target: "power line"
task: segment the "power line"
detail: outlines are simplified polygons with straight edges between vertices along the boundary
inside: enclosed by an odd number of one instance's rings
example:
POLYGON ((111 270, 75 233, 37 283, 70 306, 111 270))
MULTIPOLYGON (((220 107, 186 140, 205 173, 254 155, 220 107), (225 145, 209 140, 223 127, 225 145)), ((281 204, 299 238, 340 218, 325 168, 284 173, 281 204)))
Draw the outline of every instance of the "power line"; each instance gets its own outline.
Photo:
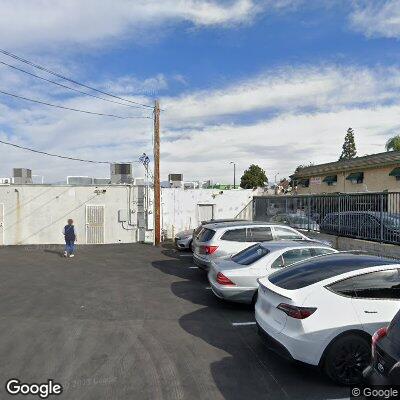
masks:
MULTIPOLYGON (((83 159, 65 156, 55 154, 42 151, 22 146, 12 143, 0 140, 0 143, 17 148, 44 155, 59 158, 70 160, 97 164, 112 164, 115 162, 109 161, 99 161, 83 159)), ((139 160, 135 160, 134 162, 140 162, 139 160)))
POLYGON ((59 105, 57 105, 38 100, 28 98, 14 94, 0 90, 0 93, 5 95, 24 100, 40 104, 46 105, 51 107, 63 109, 71 111, 80 112, 82 113, 94 115, 111 117, 121 119, 138 119, 136 118, 152 119, 152 117, 146 116, 121 116, 113 114, 110 114, 100 113, 84 110, 77 109, 59 105))
POLYGON ((30 72, 15 66, 7 63, 3 61, 0 61, 0 64, 7 66, 11 68, 29 75, 47 82, 58 86, 63 88, 68 89, 81 94, 95 98, 105 101, 133 108, 141 108, 141 106, 122 103, 121 102, 109 99, 89 93, 80 90, 60 83, 43 77, 30 72))
POLYGON ((66 80, 75 84, 108 96, 130 103, 142 106, 148 108, 153 108, 153 106, 148 105, 137 102, 114 95, 101 90, 79 82, 70 78, 66 77, 40 65, 34 63, 5 50, 0 49, 0 53, 24 63, 25 63, 36 68, 65 80, 66 80))

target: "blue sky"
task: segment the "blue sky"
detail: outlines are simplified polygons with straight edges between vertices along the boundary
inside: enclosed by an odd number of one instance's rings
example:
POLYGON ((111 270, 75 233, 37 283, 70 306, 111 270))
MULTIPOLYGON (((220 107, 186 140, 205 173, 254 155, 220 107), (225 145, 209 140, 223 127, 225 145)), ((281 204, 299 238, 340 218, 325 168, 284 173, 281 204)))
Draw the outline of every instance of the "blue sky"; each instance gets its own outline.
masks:
MULTIPOLYGON (((79 80, 132 100, 151 104, 157 96, 165 110, 162 114, 162 173, 164 177, 171 172, 182 172, 187 180, 212 180, 223 183, 232 179, 230 161, 236 162, 240 173, 252 163, 262 165, 270 178, 288 176, 298 164, 328 162, 338 157, 345 132, 349 126, 354 127, 359 155, 383 151, 387 138, 400 132, 400 47, 400 2, 396 0, 381 1, 219 0, 199 0, 131 1, 87 0, 84 7, 78 0, 38 0, 27 3, 20 0, 0 0, 0 47, 79 80)), ((151 120, 117 120, 62 111, 0 96, 0 139, 63 155, 102 160, 135 160, 144 151, 151 154, 151 120)), ((0 65, 0 90, 75 108, 124 115, 150 115, 146 110, 136 110, 73 94, 0 65)), ((0 146, 0 176, 9 176, 12 167, 29 167, 48 181, 62 180, 68 175, 108 176, 107 168, 41 157, 0 146)), ((0 60, 50 78, 50 76, 1 55, 0 60)), ((142 176, 142 169, 137 166, 135 175, 142 176)))

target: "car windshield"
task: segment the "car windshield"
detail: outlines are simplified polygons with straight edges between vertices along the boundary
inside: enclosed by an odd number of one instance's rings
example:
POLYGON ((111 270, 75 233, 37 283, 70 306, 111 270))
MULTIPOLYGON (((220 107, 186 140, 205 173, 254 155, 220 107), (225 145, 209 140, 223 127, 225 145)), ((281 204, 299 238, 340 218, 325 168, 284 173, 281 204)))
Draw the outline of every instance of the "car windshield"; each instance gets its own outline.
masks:
POLYGON ((269 253, 270 252, 266 248, 259 244, 256 244, 240 252, 233 256, 232 255, 232 260, 237 263, 243 265, 249 265, 257 261, 269 253))

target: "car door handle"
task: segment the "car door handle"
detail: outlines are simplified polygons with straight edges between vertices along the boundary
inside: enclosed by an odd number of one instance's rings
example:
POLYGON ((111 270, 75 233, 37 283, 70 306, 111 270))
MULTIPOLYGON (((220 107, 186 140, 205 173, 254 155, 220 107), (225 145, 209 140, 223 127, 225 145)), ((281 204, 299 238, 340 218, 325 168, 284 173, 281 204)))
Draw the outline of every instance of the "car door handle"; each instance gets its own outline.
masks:
POLYGON ((374 311, 364 310, 364 313, 369 314, 378 314, 378 311, 374 311))

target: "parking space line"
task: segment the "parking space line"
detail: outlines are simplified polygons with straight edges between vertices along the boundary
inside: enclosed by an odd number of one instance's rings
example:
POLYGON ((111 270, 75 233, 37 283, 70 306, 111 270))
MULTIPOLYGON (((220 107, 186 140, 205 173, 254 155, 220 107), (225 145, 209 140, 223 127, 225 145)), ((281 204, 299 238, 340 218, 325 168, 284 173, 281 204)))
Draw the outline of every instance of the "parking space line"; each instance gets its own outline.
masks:
POLYGON ((180 254, 180 257, 183 257, 181 258, 186 257, 193 257, 192 254, 180 254))
POLYGON ((200 267, 194 266, 192 266, 188 268, 192 269, 197 269, 200 267))
POLYGON ((211 289, 210 285, 209 287, 205 287, 206 290, 211 290, 211 289))
POLYGON ((254 321, 249 321, 247 322, 232 322, 232 326, 245 326, 256 325, 256 322, 254 321))

